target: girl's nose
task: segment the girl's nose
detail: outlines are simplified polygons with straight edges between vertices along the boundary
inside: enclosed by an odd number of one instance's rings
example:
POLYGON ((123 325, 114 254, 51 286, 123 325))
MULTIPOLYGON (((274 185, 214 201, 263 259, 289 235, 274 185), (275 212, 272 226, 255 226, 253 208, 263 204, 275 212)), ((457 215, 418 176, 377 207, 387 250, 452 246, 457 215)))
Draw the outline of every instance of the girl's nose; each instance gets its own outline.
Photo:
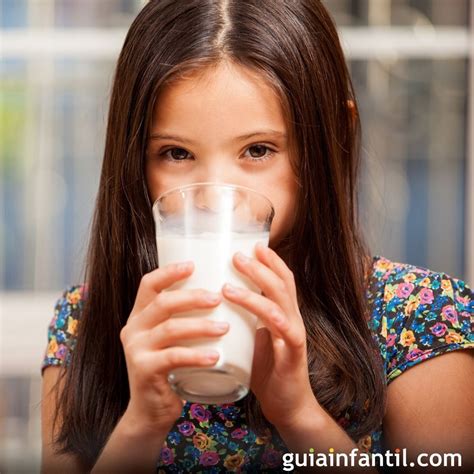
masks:
POLYGON ((240 193, 235 191, 230 187, 221 185, 227 185, 238 184, 227 181, 221 181, 209 180, 205 181, 208 185, 197 187, 194 199, 195 207, 201 210, 216 212, 221 212, 227 210, 232 210, 238 202, 240 193))
POLYGON ((225 157, 220 159, 210 160, 206 162, 197 163, 193 175, 193 179, 197 182, 208 182, 224 184, 232 183, 233 180, 235 181, 235 170, 229 162, 228 163, 225 157), (234 174, 234 179, 231 178, 234 174))
MULTIPOLYGON (((221 155, 217 156, 202 161, 200 166, 196 167, 193 177, 193 182, 202 182, 211 183, 219 185, 228 184, 226 185, 239 184, 235 175, 236 171, 231 165, 230 161, 227 156, 221 155)), ((230 189, 217 186, 204 186, 199 188, 195 197, 195 201, 197 209, 209 210, 214 212, 218 212, 224 206, 228 205, 228 202, 231 197, 230 189)))

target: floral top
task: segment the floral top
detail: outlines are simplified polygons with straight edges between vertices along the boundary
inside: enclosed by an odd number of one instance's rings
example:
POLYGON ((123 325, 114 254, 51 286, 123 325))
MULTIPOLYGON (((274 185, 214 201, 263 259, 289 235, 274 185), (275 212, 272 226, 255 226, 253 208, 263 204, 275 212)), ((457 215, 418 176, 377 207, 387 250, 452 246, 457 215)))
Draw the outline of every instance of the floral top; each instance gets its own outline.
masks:
MULTIPOLYGON (((458 349, 474 348, 473 322, 474 318, 474 300, 472 290, 462 281, 445 274, 407 264, 394 262, 380 256, 374 256, 372 273, 366 293, 371 311, 369 326, 383 358, 387 384, 389 384, 404 371, 426 359, 458 349)), ((242 400, 233 403, 220 405, 207 405, 188 402, 183 408, 182 414, 168 435, 161 450, 156 472, 220 472, 224 471, 247 472, 282 472, 282 453, 289 451, 273 427, 269 427, 264 435, 259 437, 247 426, 242 400)), ((77 327, 85 295, 84 286, 75 286, 66 290, 55 306, 54 316, 48 329, 48 343, 42 367, 69 363, 71 353, 74 349, 77 327)), ((383 426, 357 441, 359 449, 366 453, 383 451, 383 426)), ((350 414, 336 420, 345 429, 351 426, 350 414)))

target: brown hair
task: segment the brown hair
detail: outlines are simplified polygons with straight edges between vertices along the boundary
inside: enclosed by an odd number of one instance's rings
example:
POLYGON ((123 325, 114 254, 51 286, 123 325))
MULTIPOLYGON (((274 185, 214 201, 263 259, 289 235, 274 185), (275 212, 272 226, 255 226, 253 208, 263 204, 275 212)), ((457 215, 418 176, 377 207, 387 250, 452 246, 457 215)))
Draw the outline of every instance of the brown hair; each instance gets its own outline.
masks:
MULTIPOLYGON (((147 139, 153 110, 159 93, 166 85, 188 73, 216 64, 224 59, 259 73, 278 91, 299 161, 292 164, 300 186, 295 224, 277 250, 285 256, 297 284, 299 305, 307 331, 308 357, 311 385, 320 404, 336 419, 349 411, 356 423, 346 430, 355 441, 381 424, 385 403, 385 381, 380 357, 367 324, 369 315, 365 293, 371 260, 358 228, 356 183, 358 175, 360 127, 353 90, 335 27, 328 13, 319 0, 268 1, 254 0, 152 0, 140 12, 130 27, 117 64, 109 112, 105 150, 85 275, 89 287, 70 368, 64 372, 65 388, 58 402, 62 423, 57 442, 61 452, 75 453, 85 466, 93 465, 129 401, 127 371, 119 334, 131 311, 141 277, 158 266, 151 204, 144 173, 147 139)), ((250 426, 257 430, 264 426, 264 418, 255 396, 251 392, 244 402, 250 426)))

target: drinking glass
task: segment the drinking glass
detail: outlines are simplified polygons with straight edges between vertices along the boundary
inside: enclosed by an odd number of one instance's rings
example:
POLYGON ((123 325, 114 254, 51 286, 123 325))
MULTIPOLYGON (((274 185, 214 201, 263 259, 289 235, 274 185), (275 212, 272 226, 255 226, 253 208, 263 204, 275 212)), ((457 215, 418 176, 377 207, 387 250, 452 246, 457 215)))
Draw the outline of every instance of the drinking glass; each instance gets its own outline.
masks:
MULTIPOLYGON (((232 261, 233 254, 238 251, 255 258, 255 246, 258 241, 268 247, 270 230, 275 210, 269 199, 259 192, 240 185, 210 182, 201 182, 171 189, 160 195, 153 205, 159 266, 189 260, 194 261, 194 270, 191 276, 174 284, 163 291, 182 289, 202 288, 214 292, 220 292, 225 282, 254 291, 260 294, 261 290, 248 278, 234 268, 232 261)), ((174 318, 194 317, 228 322, 230 326, 226 334, 217 338, 200 338, 178 341, 177 345, 197 348, 218 350, 220 357, 213 367, 184 367, 175 369, 167 375, 172 388, 184 399, 194 402, 212 404, 230 403, 241 399, 248 393, 250 380, 258 318, 242 307, 223 298, 217 308, 201 309, 173 314, 174 318)))

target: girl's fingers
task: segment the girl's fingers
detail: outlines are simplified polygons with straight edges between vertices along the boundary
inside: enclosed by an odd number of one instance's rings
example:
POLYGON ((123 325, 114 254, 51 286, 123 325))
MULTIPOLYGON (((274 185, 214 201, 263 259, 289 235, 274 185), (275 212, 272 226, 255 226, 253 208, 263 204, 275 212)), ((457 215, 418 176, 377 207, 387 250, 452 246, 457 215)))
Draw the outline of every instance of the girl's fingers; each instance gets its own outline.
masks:
POLYGON ((258 260, 244 256, 244 260, 239 259, 240 251, 233 258, 233 262, 237 269, 252 281, 264 292, 265 296, 269 298, 282 308, 285 312, 290 313, 294 311, 292 303, 293 300, 288 291, 287 285, 275 272, 258 260))
POLYGON ((160 267, 144 275, 141 279, 132 313, 133 314, 140 311, 145 308, 156 295, 158 293, 167 288, 176 282, 190 276, 194 270, 194 263, 191 261, 187 262, 180 262, 160 267))
POLYGON ((224 335, 229 330, 229 324, 224 321, 214 321, 198 317, 193 317, 189 318, 170 318, 150 330, 146 332, 152 348, 155 349, 164 348, 170 346, 176 346, 179 340, 207 337, 216 337, 224 335))
POLYGON ((259 259, 262 262, 266 265, 272 270, 284 281, 287 286, 288 290, 293 294, 296 300, 296 288, 294 276, 293 272, 291 271, 283 260, 274 250, 269 247, 264 246, 263 244, 257 243, 256 248, 255 246, 256 255, 259 259))
POLYGON ((134 361, 133 357, 130 362, 146 371, 150 374, 166 374, 176 368, 181 367, 207 367, 215 365, 219 357, 219 353, 214 350, 197 349, 177 346, 164 349, 157 351, 137 351, 138 356, 134 361))
POLYGON ((265 297, 247 289, 234 287, 227 284, 223 286, 223 292, 224 296, 234 303, 238 304, 254 314, 261 319, 270 332, 276 336, 280 337, 293 347, 298 347, 302 344, 302 339, 297 330, 294 326, 290 325, 288 318, 284 313, 279 305, 265 297))
POLYGON ((222 300, 222 295, 218 293, 209 292, 203 289, 193 289, 191 290, 174 290, 162 292, 156 295, 144 310, 139 313, 134 315, 134 323, 139 325, 143 329, 151 329, 167 319, 174 314, 201 309, 210 309, 218 305, 222 300))

